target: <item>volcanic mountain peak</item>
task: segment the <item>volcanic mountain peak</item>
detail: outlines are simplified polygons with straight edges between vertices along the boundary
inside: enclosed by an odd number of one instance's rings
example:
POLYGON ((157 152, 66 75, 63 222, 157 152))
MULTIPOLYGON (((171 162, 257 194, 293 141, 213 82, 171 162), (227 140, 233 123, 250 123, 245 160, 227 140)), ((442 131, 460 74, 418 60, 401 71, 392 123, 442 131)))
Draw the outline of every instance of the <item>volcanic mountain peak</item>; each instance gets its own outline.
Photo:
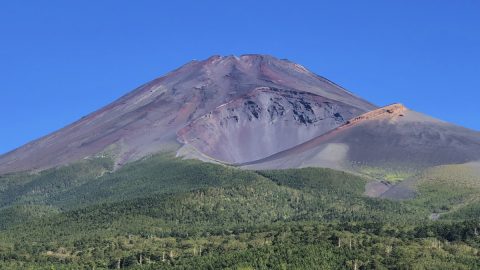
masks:
MULTIPOLYGON (((240 56, 214 56, 202 61, 192 61, 169 73, 142 86, 101 109, 60 130, 21 147, 0 157, 0 173, 35 169, 40 170, 70 163, 86 157, 94 156, 112 151, 118 166, 160 151, 178 149, 177 132, 197 119, 204 119, 206 115, 216 115, 218 122, 210 122, 215 128, 205 133, 208 129, 198 126, 195 130, 203 132, 201 136, 193 132, 188 133, 191 138, 203 138, 217 128, 224 131, 216 134, 216 138, 237 134, 239 141, 226 137, 209 146, 215 153, 220 143, 228 140, 235 151, 228 155, 227 161, 243 161, 251 157, 260 158, 323 133, 342 124, 348 119, 377 108, 375 106, 327 80, 292 62, 265 55, 244 55, 240 56), (285 144, 281 144, 281 139, 273 139, 271 143, 266 143, 268 139, 285 136, 285 144), (230 122, 239 116, 238 123, 230 122), (255 150, 257 145, 262 146, 260 151, 255 150), (247 153, 251 149, 255 149, 251 154, 247 153), (244 138, 249 138, 250 144, 244 138), (223 119, 231 116, 230 120, 223 119), (245 150, 237 151, 240 147, 245 150)), ((223 153, 227 150, 218 150, 223 153)))
POLYGON ((243 55, 239 56, 213 56, 203 61, 192 61, 169 73, 142 86, 101 109, 56 132, 32 142, 0 157, 0 173, 28 170, 40 170, 70 163, 89 157, 108 154, 114 156, 117 168, 124 164, 161 151, 177 151, 177 155, 234 164, 259 164, 259 168, 291 168, 306 166, 321 166, 344 168, 351 163, 363 162, 377 166, 389 163, 403 164, 407 166, 422 164, 426 166, 480 160, 480 141, 478 133, 446 123, 407 109, 401 103, 379 108, 327 80, 309 71, 299 64, 265 55, 243 55))

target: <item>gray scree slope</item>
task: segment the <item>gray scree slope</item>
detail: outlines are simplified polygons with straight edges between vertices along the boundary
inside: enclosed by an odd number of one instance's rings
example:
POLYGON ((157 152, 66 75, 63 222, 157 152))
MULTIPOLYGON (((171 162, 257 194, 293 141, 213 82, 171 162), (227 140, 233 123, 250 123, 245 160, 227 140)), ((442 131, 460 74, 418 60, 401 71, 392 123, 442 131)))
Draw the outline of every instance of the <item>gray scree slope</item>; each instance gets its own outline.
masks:
POLYGON ((480 160, 480 133, 435 119, 425 115, 409 110, 400 104, 395 104, 372 111, 351 120, 341 127, 292 148, 263 159, 243 164, 244 168, 260 169, 296 168, 303 167, 328 167, 346 170, 354 170, 362 166, 395 169, 421 170, 429 167, 447 164, 461 164, 480 160))

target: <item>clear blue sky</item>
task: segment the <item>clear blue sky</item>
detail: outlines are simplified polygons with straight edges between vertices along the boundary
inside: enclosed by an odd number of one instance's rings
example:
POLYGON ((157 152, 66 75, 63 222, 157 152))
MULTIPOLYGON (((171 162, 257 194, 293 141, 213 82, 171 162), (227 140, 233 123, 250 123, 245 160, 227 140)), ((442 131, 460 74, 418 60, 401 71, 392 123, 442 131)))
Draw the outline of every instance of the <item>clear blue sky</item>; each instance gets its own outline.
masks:
POLYGON ((222 55, 252 53, 268 54, 298 62, 316 73, 326 77, 378 105, 401 102, 411 108, 454 123, 480 130, 480 0, 468 0, 316 1, 234 1, 179 1, 124 1, 120 0, 84 1, 1 1, 0 10, 0 154, 62 127, 110 102, 136 87, 177 67, 192 59, 202 59, 214 54, 222 55))

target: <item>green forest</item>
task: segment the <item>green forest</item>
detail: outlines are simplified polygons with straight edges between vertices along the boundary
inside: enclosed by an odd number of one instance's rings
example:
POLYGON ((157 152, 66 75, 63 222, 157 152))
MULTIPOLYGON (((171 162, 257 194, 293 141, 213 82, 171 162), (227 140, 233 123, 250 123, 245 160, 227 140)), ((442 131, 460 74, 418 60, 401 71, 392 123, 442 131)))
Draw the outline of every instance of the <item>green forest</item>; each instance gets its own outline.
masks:
POLYGON ((0 176, 0 269, 297 269, 480 269, 480 181, 456 166, 427 171, 417 175, 416 198, 403 201, 364 197, 365 186, 371 178, 328 169, 312 168, 269 171, 250 171, 228 166, 178 159, 169 154, 159 154, 129 164, 117 170, 113 170, 113 161, 107 157, 87 159, 75 164, 34 173, 14 173, 0 176), (438 215, 438 219, 431 219, 432 214, 438 215))

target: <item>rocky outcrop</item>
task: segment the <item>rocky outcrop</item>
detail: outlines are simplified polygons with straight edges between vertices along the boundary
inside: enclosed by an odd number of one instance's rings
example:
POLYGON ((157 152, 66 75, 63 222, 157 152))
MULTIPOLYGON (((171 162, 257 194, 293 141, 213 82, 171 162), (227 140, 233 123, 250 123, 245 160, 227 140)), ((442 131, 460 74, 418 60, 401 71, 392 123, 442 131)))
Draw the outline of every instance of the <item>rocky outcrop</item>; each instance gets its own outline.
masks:
POLYGON ((404 105, 398 103, 387 106, 374 110, 353 118, 347 121, 345 127, 357 124, 362 122, 365 121, 384 118, 385 119, 392 119, 396 117, 402 117, 404 116, 407 109, 404 105))

